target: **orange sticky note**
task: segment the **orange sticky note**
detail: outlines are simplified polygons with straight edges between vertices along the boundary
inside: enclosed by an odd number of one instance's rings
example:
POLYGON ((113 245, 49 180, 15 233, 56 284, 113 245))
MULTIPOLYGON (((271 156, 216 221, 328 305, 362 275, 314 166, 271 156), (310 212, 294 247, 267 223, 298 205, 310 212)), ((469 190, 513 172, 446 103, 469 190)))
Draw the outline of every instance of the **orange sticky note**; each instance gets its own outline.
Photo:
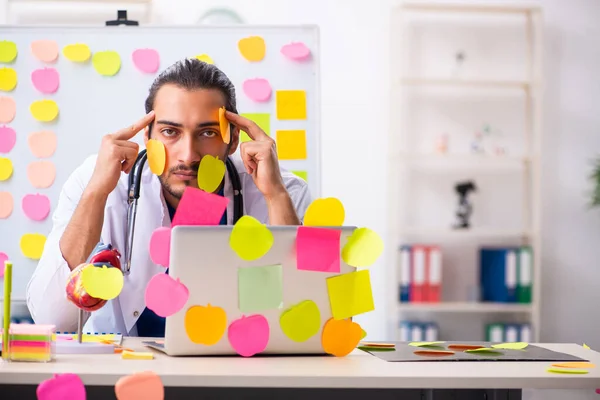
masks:
POLYGON ((118 400, 135 400, 139 399, 150 400, 164 400, 164 386, 159 376, 151 371, 144 371, 120 378, 115 385, 115 394, 118 400))
POLYGON ((278 130, 276 134, 276 138, 278 157, 281 160, 302 160, 307 158, 306 132, 303 130, 278 130))
POLYGON ((595 368, 595 364, 594 364, 590 362, 565 362, 561 363, 556 363, 552 364, 553 367, 564 368, 578 368, 582 369, 589 368, 595 368))
POLYGON ((29 164, 27 168, 27 176, 32 186, 36 188, 47 188, 51 186, 54 182, 56 175, 56 168, 53 162, 49 161, 34 161, 29 164))
POLYGON ((151 139, 146 143, 147 153, 147 158, 151 172, 159 176, 163 173, 165 168, 166 162, 166 151, 163 143, 158 140, 151 139))
POLYGON ((47 158, 53 155, 56 149, 57 145, 57 138, 55 134, 51 131, 40 131, 31 133, 28 138, 28 143, 30 150, 35 157, 40 158, 47 158))
POLYGON ((226 111, 225 107, 221 107, 220 109, 219 107, 219 118, 220 132, 224 143, 229 144, 230 142, 230 124, 228 120, 225 115, 225 111, 226 111))
POLYGON ((276 98, 277 118, 280 120, 304 120, 307 118, 306 105, 306 92, 299 90, 280 90, 276 92, 276 98))
POLYGON ((192 342, 209 346, 216 344, 220 341, 227 329, 227 315, 223 308, 209 304, 206 306, 193 306, 188 309, 186 313, 184 322, 187 335, 192 342))
POLYGON ((332 318, 327 321, 323 328, 321 340, 323 349, 326 353, 339 357, 345 356, 354 350, 357 346, 361 339, 362 331, 360 325, 349 320, 336 320, 332 318))

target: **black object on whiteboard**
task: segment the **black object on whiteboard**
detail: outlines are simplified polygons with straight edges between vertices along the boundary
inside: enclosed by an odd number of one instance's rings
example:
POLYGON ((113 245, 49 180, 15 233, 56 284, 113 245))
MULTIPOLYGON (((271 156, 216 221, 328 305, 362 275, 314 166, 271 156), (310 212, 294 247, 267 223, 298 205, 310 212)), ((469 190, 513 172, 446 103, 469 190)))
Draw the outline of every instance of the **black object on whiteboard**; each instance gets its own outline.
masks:
POLYGON ((118 10, 117 13, 117 19, 115 20, 106 21, 106 26, 117 26, 121 25, 132 26, 139 26, 139 22, 137 21, 129 20, 127 16, 127 10, 118 10))

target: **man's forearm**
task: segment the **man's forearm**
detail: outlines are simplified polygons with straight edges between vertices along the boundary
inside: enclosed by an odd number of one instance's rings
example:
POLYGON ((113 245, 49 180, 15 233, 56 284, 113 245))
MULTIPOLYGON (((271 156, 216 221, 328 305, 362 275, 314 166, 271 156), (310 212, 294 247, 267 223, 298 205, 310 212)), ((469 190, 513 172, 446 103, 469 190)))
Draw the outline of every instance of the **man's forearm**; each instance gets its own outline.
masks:
POLYGON ((287 191, 283 191, 283 192, 271 198, 266 199, 268 210, 270 225, 300 225, 300 221, 297 215, 293 204, 287 191))
POLYGON ((60 240, 59 244, 60 250, 70 269, 72 270, 82 263, 86 261, 89 256, 100 239, 103 224, 105 205, 108 198, 104 195, 85 190, 70 221, 67 226, 60 240))

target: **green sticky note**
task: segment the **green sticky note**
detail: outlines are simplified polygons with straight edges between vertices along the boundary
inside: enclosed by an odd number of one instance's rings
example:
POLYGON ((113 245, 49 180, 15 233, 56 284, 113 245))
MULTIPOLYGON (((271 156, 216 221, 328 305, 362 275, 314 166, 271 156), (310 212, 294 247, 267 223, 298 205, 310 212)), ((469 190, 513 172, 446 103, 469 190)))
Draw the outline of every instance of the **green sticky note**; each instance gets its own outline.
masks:
POLYGON ((10 63, 14 61, 17 56, 18 51, 15 43, 11 41, 0 41, 0 63, 10 63))
POLYGON ((292 340, 298 342, 304 342, 319 332, 321 328, 321 318, 319 309, 316 303, 311 300, 306 300, 294 305, 283 312, 280 317, 280 325, 281 329, 286 336, 292 340))
POLYGON ((433 341, 431 342, 413 342, 409 343, 410 346, 419 347, 440 347, 439 344, 445 343, 442 341, 433 341))
POLYGON ((513 343, 505 343, 493 345, 491 347, 495 349, 500 349, 517 350, 521 350, 525 349, 528 345, 528 343, 520 342, 517 342, 513 343))
POLYGON ((353 316, 374 310, 374 305, 369 270, 361 270, 331 277, 326 280, 331 309, 333 317, 336 320, 349 318, 353 316))
POLYGON ((565 374, 587 374, 589 371, 585 369, 563 368, 551 367, 547 369, 547 372, 565 374))
POLYGON ((271 266, 253 267, 238 268, 238 294, 239 310, 244 313, 261 312, 267 310, 282 308, 283 298, 282 265, 269 265, 271 266))
POLYGON ((395 348, 383 347, 364 346, 360 346, 356 348, 360 349, 359 350, 375 352, 395 351, 396 350, 395 348))
MULTIPOLYGON (((241 116, 246 118, 256 123, 266 134, 270 136, 270 113, 242 113, 241 116)), ((240 142, 246 142, 252 140, 247 134, 247 133, 242 131, 240 137, 240 142)))
POLYGON ((307 172, 305 171, 293 171, 291 172, 302 179, 307 182, 307 172))
POLYGON ((497 354, 503 354, 502 352, 497 350, 493 348, 478 348, 476 349, 471 349, 465 350, 465 352, 469 353, 473 353, 490 354, 490 355, 497 354))

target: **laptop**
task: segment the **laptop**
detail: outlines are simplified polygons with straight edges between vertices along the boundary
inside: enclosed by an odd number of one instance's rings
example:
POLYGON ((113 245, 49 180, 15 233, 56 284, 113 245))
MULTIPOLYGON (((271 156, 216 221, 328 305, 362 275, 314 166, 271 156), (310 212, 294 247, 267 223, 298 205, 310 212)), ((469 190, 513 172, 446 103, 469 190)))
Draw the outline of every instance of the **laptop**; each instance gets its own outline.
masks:
MULTIPOLYGON (((269 327, 269 337, 267 346, 260 354, 266 355, 285 354, 324 354, 321 342, 321 332, 326 321, 332 317, 326 282, 326 278, 355 271, 340 258, 340 273, 298 270, 296 259, 296 246, 297 226, 268 226, 275 240, 268 253, 256 260, 246 262, 230 247, 230 236, 234 226, 177 226, 172 229, 169 275, 187 286, 189 293, 188 303, 178 312, 166 318, 165 341, 144 342, 149 346, 172 356, 237 355, 229 340, 229 327, 214 345, 194 343, 188 335, 185 324, 186 313, 193 306, 207 306, 220 307, 226 312, 227 328, 234 321, 257 314, 265 317, 269 327), (319 332, 305 341, 299 342, 291 340, 284 333, 280 325, 280 315, 289 308, 305 300, 312 300, 318 307, 321 319, 319 332), (250 297, 253 290, 268 280, 268 291, 275 293, 280 286, 281 297, 274 294, 268 302, 262 296, 250 297), (256 312, 241 312, 240 307, 247 311, 250 306, 253 310, 257 307, 269 307, 256 312), (280 298, 279 304, 274 304, 274 298, 280 298), (238 289, 243 291, 240 301, 238 289)), ((356 227, 330 227, 341 232, 339 252, 356 227)), ((238 337, 242 342, 247 339, 238 337)), ((195 328, 203 328, 197 324, 195 328)))

